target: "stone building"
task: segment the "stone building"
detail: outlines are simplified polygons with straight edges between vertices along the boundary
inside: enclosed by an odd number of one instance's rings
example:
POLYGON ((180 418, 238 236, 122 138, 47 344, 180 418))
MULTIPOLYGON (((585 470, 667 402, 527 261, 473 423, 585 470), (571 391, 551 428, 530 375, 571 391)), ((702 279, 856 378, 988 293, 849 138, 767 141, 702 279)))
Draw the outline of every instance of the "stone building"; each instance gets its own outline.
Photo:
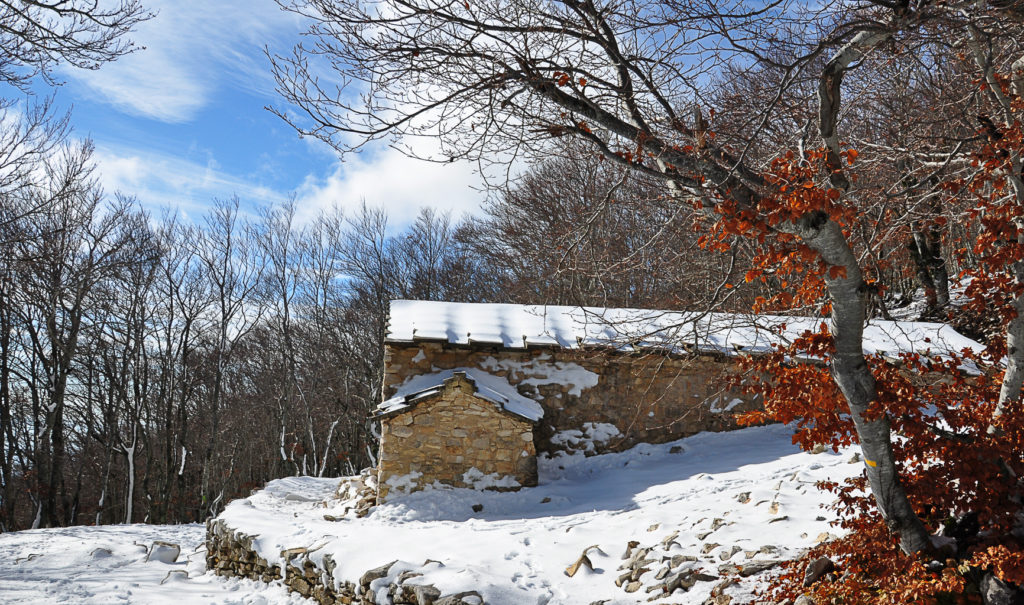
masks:
MULTIPOLYGON (((537 480, 533 454, 553 454, 561 450, 580 450, 589 454, 623 450, 642 442, 667 442, 700 432, 735 429, 737 413, 754 409, 759 404, 733 387, 737 356, 764 353, 808 330, 817 330, 823 318, 668 312, 648 310, 433 302, 392 300, 385 353, 384 402, 376 414, 382 421, 379 485, 401 485, 412 490, 437 481, 451 485, 498 486, 530 485, 537 480), (516 435, 524 437, 528 429, 533 434, 532 448, 524 448, 516 435), (529 403, 537 406, 531 414, 516 414, 529 403)), ((942 323, 871 321, 865 328, 865 353, 896 357, 900 352, 953 350, 979 346, 942 323)))
POLYGON ((437 481, 455 487, 511 489, 537 484, 537 469, 533 427, 544 415, 538 403, 521 395, 505 380, 471 368, 460 368, 420 375, 408 383, 393 397, 381 404, 375 417, 381 421, 381 442, 378 463, 378 500, 383 501, 391 490, 409 491, 437 481))

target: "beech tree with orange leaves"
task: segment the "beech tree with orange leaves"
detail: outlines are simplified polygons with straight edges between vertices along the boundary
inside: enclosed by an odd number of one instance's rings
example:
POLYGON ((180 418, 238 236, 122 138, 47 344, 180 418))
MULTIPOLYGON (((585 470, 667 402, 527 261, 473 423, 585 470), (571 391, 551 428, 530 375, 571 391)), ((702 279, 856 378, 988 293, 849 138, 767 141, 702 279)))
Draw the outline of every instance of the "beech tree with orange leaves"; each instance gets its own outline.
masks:
POLYGON ((1020 403, 1024 372, 1024 184, 1021 180, 1021 116, 1024 105, 1024 7, 1016 0, 957 2, 882 0, 818 2, 799 0, 278 0, 282 7, 309 19, 312 45, 272 59, 280 90, 290 107, 276 112, 304 135, 320 138, 345 154, 379 138, 431 137, 440 143, 440 160, 471 158, 491 163, 552 153, 551 138, 573 137, 605 160, 663 182, 667 196, 705 216, 701 243, 709 249, 728 250, 740 238, 755 242, 761 251, 745 278, 778 284, 778 294, 758 301, 759 310, 819 310, 830 319, 824 330, 793 346, 812 350, 826 361, 829 389, 812 397, 807 389, 821 384, 823 370, 787 367, 784 352, 763 361, 768 419, 804 419, 818 443, 859 443, 871 505, 837 486, 856 530, 845 546, 886 552, 885 580, 855 569, 833 596, 862 594, 866 602, 906 603, 979 586, 986 602, 1020 598, 1021 544, 1018 540, 1021 488, 1020 403), (972 271, 967 294, 986 314, 1000 313, 1009 323, 988 361, 1003 362, 980 380, 965 382, 958 373, 959 361, 904 359, 906 371, 946 371, 953 386, 927 390, 863 354, 862 332, 871 301, 881 298, 896 250, 908 246, 919 268, 946 288, 943 243, 956 249, 959 268, 972 271), (983 525, 952 552, 932 534, 944 520, 969 515, 983 525), (984 478, 977 488, 954 496, 937 480, 984 478), (971 475, 949 474, 950 468, 972 469, 971 475), (901 573, 914 564, 925 572, 901 573))

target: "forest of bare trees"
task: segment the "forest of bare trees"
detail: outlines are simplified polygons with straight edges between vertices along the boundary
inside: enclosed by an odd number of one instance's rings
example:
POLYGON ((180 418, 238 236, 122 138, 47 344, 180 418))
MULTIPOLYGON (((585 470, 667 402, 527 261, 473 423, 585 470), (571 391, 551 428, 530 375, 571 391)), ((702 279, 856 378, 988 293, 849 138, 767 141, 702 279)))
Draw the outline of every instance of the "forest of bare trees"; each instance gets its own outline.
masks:
MULTIPOLYGON (((69 121, 44 100, 22 107, 3 101, 0 172, 0 530, 84 523, 195 521, 215 514, 227 501, 276 476, 349 474, 373 462, 374 434, 365 418, 379 397, 388 300, 399 298, 798 313, 831 317, 822 354, 849 430, 862 447, 875 513, 909 559, 932 552, 938 519, 908 465, 932 465, 965 437, 992 452, 983 465, 981 492, 1006 490, 991 529, 1005 534, 1024 494, 1016 435, 1024 376, 1024 44, 1024 15, 1019 2, 818 2, 594 1, 278 0, 308 26, 309 44, 269 60, 285 105, 273 111, 299 131, 334 147, 343 156, 382 138, 430 137, 446 157, 506 168, 478 216, 456 217, 426 209, 398 229, 371 203, 312 214, 288 200, 256 210, 242 199, 218 200, 203 217, 146 214, 139 202, 97 186, 90 143, 69 137, 69 121), (908 455, 892 429, 907 419, 884 409, 895 395, 863 352, 863 322, 916 299, 923 318, 952 319, 970 335, 986 339, 994 395, 977 395, 980 414, 953 434, 943 428, 916 439, 920 460, 908 455), (964 285, 953 317, 951 284, 964 285)), ((94 69, 135 49, 125 36, 148 15, 134 0, 64 14, 46 2, 23 2, 0 22, 0 78, 19 91, 63 63, 94 69)))

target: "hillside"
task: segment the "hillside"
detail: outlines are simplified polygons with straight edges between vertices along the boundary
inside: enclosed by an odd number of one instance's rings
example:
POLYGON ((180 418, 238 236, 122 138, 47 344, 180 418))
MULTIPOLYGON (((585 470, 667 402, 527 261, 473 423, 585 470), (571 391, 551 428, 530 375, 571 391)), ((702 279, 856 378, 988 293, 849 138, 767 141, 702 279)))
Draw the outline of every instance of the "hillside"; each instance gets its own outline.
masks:
MULTIPOLYGON (((861 471, 861 465, 850 463, 852 452, 799 453, 784 426, 768 426, 720 434, 702 434, 666 445, 642 445, 623 453, 588 457, 582 454, 541 461, 541 486, 510 493, 441 488, 400 497, 359 520, 351 511, 352 502, 333 497, 339 480, 295 477, 273 481, 251 497, 231 503, 219 519, 238 532, 257 536, 252 546, 271 563, 280 563, 282 550, 308 548, 310 560, 320 565, 327 554, 335 563, 334 580, 357 584, 366 571, 398 560, 373 586, 382 596, 402 572, 421 573, 408 584, 430 584, 444 595, 475 590, 491 605, 527 603, 586 604, 603 599, 609 604, 643 603, 665 592, 659 585, 677 578, 680 586, 657 602, 702 604, 724 578, 750 566, 790 558, 836 530, 828 525, 832 514, 821 507, 827 498, 813 486, 817 480, 842 478, 861 471), (639 543, 630 553, 650 571, 615 582, 630 570, 622 556, 631 540, 639 543), (572 578, 565 572, 586 551, 592 570, 583 564, 572 578)), ((306 602, 280 586, 236 579, 224 580, 205 570, 202 527, 132 525, 19 532, 0 536, 0 591, 10 603, 76 602, 87 603, 271 603, 306 602), (178 563, 145 562, 146 547, 156 540, 179 543, 183 551, 178 563)), ((757 576, 724 588, 732 603, 747 602, 757 576)))

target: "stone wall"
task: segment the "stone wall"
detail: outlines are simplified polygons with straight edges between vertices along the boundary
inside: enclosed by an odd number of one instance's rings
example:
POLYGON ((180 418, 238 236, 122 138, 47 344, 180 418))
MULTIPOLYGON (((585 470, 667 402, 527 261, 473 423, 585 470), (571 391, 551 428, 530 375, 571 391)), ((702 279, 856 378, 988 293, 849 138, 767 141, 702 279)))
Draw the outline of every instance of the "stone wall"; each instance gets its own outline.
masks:
POLYGON ((395 415, 383 418, 378 465, 378 502, 383 502, 390 490, 403 486, 408 492, 436 481, 456 487, 473 487, 492 483, 499 487, 534 486, 537 482, 536 452, 533 440, 533 423, 500 409, 493 403, 475 396, 473 385, 459 374, 447 381, 439 394, 395 415))
MULTIPOLYGON (((303 558, 301 552, 284 553, 288 562, 283 576, 279 565, 271 565, 253 549, 253 537, 233 530, 220 519, 212 519, 207 522, 206 557, 207 569, 220 576, 239 577, 266 582, 283 581, 290 591, 298 593, 323 605, 363 603, 357 596, 354 584, 336 586, 331 575, 332 569, 321 569, 307 558, 303 558)), ((326 566, 333 567, 327 558, 326 566)))
POLYGON ((280 566, 271 564, 257 553, 253 546, 254 537, 235 531, 218 518, 207 521, 206 558, 207 568, 220 576, 247 578, 268 583, 281 581, 288 590, 313 600, 321 605, 355 604, 360 605, 379 605, 376 600, 381 582, 392 605, 471 605, 483 602, 477 592, 467 592, 444 595, 435 587, 414 582, 421 574, 412 571, 394 575, 389 573, 395 561, 361 574, 358 582, 335 582, 333 576, 335 565, 328 555, 324 555, 319 565, 309 558, 309 551, 303 547, 281 552, 282 558, 287 561, 283 577, 280 566))
POLYGON ((755 409, 757 403, 728 389, 727 378, 736 368, 734 360, 724 355, 669 356, 658 353, 624 354, 599 350, 570 350, 558 348, 518 350, 458 347, 445 343, 424 341, 410 344, 390 343, 386 348, 383 396, 387 400, 395 391, 395 387, 413 375, 460 367, 474 367, 503 377, 521 393, 540 402, 546 414, 535 430, 537 452, 550 452, 560 448, 550 441, 558 431, 577 430, 587 422, 614 424, 623 435, 606 443, 602 451, 620 451, 641 442, 658 443, 677 439, 702 431, 718 431, 736 428, 734 413, 755 409))

